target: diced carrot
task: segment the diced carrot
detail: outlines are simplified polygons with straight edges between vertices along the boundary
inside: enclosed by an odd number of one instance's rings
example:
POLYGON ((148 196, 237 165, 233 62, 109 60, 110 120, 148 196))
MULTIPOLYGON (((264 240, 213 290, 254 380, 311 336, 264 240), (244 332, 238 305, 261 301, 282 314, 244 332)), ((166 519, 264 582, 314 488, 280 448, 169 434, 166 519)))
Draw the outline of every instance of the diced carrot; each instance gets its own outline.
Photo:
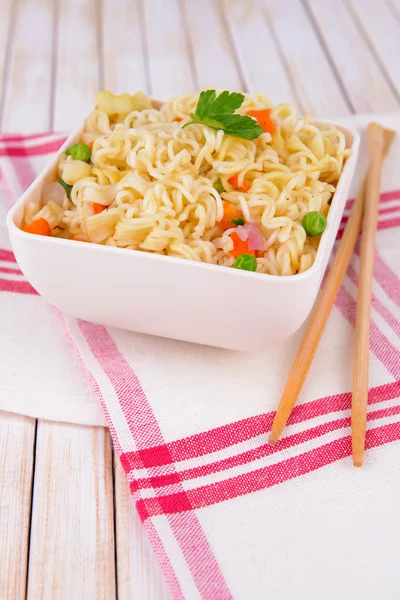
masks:
POLYGON ((94 211, 95 214, 98 214, 102 212, 108 208, 107 206, 97 203, 92 203, 92 204, 94 211))
POLYGON ((93 148, 94 140, 92 141, 87 144, 91 150, 93 148))
POLYGON ((76 241, 82 242, 86 242, 88 241, 84 239, 79 237, 72 237, 71 240, 76 241))
POLYGON ((177 116, 176 115, 173 119, 173 121, 177 122, 181 122, 183 119, 177 116))
POLYGON ((243 179, 242 185, 239 185, 238 174, 234 175, 228 179, 228 181, 232 186, 241 191, 247 192, 250 188, 252 184, 249 180, 245 179, 243 179))
POLYGON ((255 256, 255 251, 249 249, 247 241, 245 241, 241 240, 239 236, 236 232, 232 232, 230 236, 234 244, 234 247, 231 253, 233 256, 237 257, 242 254, 249 254, 253 256, 255 256))
POLYGON ((38 219, 33 221, 29 224, 23 227, 23 231, 39 235, 50 236, 51 234, 51 230, 49 224, 47 220, 43 218, 38 219))
POLYGON ((234 224, 232 223, 232 219, 239 219, 242 215, 241 211, 234 208, 233 205, 228 202, 223 202, 224 214, 223 219, 217 224, 225 230, 234 227, 234 224))
POLYGON ((271 109, 264 109, 260 110, 251 110, 247 112, 247 115, 256 119, 258 123, 262 128, 263 132, 267 132, 273 135, 276 129, 275 123, 271 117, 271 109))

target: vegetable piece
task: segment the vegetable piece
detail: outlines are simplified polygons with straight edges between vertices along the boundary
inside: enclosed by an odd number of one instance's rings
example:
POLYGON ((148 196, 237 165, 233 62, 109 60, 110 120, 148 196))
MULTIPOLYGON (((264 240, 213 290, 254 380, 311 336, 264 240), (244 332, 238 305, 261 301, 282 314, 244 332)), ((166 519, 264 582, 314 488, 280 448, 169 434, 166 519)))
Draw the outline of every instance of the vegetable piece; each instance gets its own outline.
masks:
POLYGON ((171 120, 174 122, 181 122, 183 119, 177 116, 176 116, 171 120))
POLYGON ((62 208, 66 197, 66 192, 64 188, 57 182, 54 181, 52 182, 45 183, 42 189, 42 196, 43 204, 46 205, 50 203, 48 202, 53 202, 62 208))
POLYGON ((90 147, 86 144, 81 143, 77 143, 72 146, 67 150, 66 154, 71 156, 75 160, 80 160, 84 162, 89 162, 91 157, 91 151, 90 147))
POLYGON ((264 242, 259 225, 256 223, 251 223, 245 226, 248 236, 247 240, 248 246, 250 250, 262 250, 264 247, 264 242))
POLYGON ((71 191, 73 186, 72 186, 68 184, 64 181, 62 179, 58 178, 58 183, 62 185, 66 191, 68 199, 69 197, 70 199, 71 191))
POLYGON ((254 255, 248 254, 249 253, 239 254, 234 263, 232 268, 235 268, 255 272, 257 268, 257 261, 254 255))
POLYGON ((94 144, 94 140, 93 140, 88 143, 88 147, 92 150, 94 144))
POLYGON ((234 244, 234 247, 231 253, 233 256, 237 257, 242 254, 248 254, 254 256, 255 256, 255 254, 254 250, 249 250, 247 241, 245 241, 241 240, 237 232, 235 231, 233 232, 232 232, 230 236, 234 244))
POLYGON ((252 140, 260 136, 262 132, 262 128, 250 117, 246 115, 241 115, 234 112, 242 105, 244 99, 244 95, 239 93, 224 91, 217 96, 215 90, 208 90, 201 92, 195 112, 190 114, 191 121, 183 125, 183 128, 191 124, 202 124, 207 126, 216 130, 223 130, 226 134, 252 140))
POLYGON ((47 220, 43 218, 38 219, 33 221, 24 227, 23 226, 23 231, 26 232, 46 236, 51 236, 51 230, 49 224, 47 220))
POLYGON ((138 92, 133 95, 126 93, 115 95, 110 90, 105 90, 96 94, 95 100, 98 109, 107 113, 111 118, 116 117, 117 119, 121 119, 134 110, 141 110, 148 109, 152 107, 150 99, 142 92, 138 92))
POLYGON ((325 216, 321 212, 317 211, 311 211, 304 216, 302 220, 302 225, 306 232, 309 237, 314 237, 322 234, 325 229, 327 224, 327 220, 325 216))
POLYGON ((93 209, 95 214, 98 214, 102 212, 108 208, 108 207, 99 203, 92 203, 93 209))
POLYGON ((225 190, 222 183, 220 178, 214 182, 213 186, 219 194, 220 194, 226 191, 225 190))
POLYGON ((232 186, 241 191, 247 192, 251 187, 252 183, 248 180, 247 179, 243 179, 243 181, 241 185, 239 183, 239 178, 238 174, 234 175, 228 179, 228 181, 232 186))
POLYGON ((239 218, 242 214, 240 210, 235 209, 233 205, 228 202, 223 202, 224 214, 223 218, 218 224, 226 230, 232 228, 233 223, 232 219, 239 218))
POLYGON ((236 226, 244 226, 245 224, 245 223, 244 219, 240 217, 241 218, 233 219, 232 220, 232 224, 236 226))
POLYGON ((264 132, 267 132, 273 135, 276 129, 275 123, 271 117, 271 109, 263 109, 261 110, 251 110, 247 112, 247 115, 256 119, 256 120, 264 132))
POLYGON ((81 242, 86 242, 88 241, 82 238, 78 237, 76 237, 75 236, 71 238, 71 240, 81 242))

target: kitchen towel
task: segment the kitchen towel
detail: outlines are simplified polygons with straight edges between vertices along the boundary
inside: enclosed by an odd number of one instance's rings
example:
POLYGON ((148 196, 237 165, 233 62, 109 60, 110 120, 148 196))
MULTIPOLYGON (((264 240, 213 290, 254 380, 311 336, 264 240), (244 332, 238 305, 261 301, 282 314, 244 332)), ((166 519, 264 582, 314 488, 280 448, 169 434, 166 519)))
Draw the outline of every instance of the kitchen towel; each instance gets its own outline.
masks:
MULTIPOLYGON (((273 448, 266 443, 273 416, 303 331, 278 347, 257 353, 237 353, 103 327, 60 314, 38 297, 19 272, 6 238, 1 239, 2 367, 7 366, 6 376, 0 379, 0 408, 33 414, 23 407, 26 393, 40 417, 98 423, 102 420, 97 411, 100 403, 127 477, 134 501, 166 578, 172 598, 261 600, 267 598, 286 600, 297 596, 300 588, 309 599, 395 597, 400 583, 397 557, 400 532, 400 242, 400 144, 397 140, 384 168, 373 285, 371 334, 370 381, 366 463, 361 471, 351 467, 350 412, 353 342, 359 256, 356 251, 341 289, 308 378, 281 441, 273 448), (84 417, 78 420, 79 406, 84 417)), ((25 186, 61 140, 51 137, 2 139, 0 150, 2 207, 25 186)), ((384 125, 400 129, 400 116, 383 116, 379 119, 384 125)), ((348 122, 362 129, 369 118, 358 117, 348 122)), ((367 159, 363 151, 354 193, 367 159)))

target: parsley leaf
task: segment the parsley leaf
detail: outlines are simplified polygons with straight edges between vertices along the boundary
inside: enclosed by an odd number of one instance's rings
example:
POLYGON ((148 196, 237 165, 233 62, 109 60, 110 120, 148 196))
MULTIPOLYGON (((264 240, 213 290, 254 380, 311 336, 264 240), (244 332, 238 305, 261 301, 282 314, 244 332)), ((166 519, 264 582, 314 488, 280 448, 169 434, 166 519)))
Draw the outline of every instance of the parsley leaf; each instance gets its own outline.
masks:
POLYGON ((215 90, 208 90, 201 92, 195 112, 190 115, 192 120, 184 125, 183 127, 193 124, 202 124, 207 126, 216 130, 223 130, 226 134, 252 140, 258 137, 262 134, 262 129, 258 123, 252 118, 248 116, 234 113, 242 104, 244 99, 244 95, 239 93, 224 91, 217 96, 215 90))

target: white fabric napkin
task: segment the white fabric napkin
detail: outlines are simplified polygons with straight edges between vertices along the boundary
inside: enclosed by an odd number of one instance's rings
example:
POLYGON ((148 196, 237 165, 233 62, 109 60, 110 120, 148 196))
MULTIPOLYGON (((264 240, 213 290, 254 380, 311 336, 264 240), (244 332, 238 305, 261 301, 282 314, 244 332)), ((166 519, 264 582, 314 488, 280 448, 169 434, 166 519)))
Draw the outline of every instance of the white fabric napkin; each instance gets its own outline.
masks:
MULTIPOLYGON (((350 458, 350 398, 355 308, 359 260, 356 252, 334 307, 309 376, 283 437, 274 449, 267 444, 269 427, 302 333, 279 347, 256 353, 236 353, 102 327, 65 316, 59 318, 48 306, 43 313, 43 329, 53 341, 49 351, 45 341, 36 354, 29 354, 39 332, 26 330, 25 320, 34 322, 42 299, 3 285, 7 319, 2 320, 5 338, 13 347, 13 358, 6 359, 16 375, 5 384, 0 378, 1 397, 8 388, 16 399, 24 395, 19 390, 27 373, 24 355, 29 355, 37 387, 46 380, 46 403, 40 401, 43 391, 33 390, 30 401, 45 412, 53 399, 72 417, 79 390, 83 390, 82 411, 94 417, 95 397, 101 404, 136 504, 174 598, 262 600, 268 597, 285 600, 301 595, 310 599, 396 598, 400 583, 398 566, 400 458, 400 175, 396 167, 400 157, 399 140, 385 164, 373 286, 369 402, 366 465, 362 470, 353 469, 350 458), (78 351, 78 359, 62 334, 62 320, 78 351), (55 360, 54 371, 60 369, 70 384, 62 387, 50 367, 55 360), (42 360, 41 353, 55 354, 59 356, 42 360), (89 371, 79 371, 79 359, 89 371)), ((23 170, 10 155, 0 157, 4 184, 11 186, 11 171, 18 181, 23 170)), ((381 123, 400 130, 400 116, 382 116, 381 123)), ((358 117, 351 122, 361 127, 369 118, 358 117)), ((25 155, 23 161, 33 164, 25 155)))

